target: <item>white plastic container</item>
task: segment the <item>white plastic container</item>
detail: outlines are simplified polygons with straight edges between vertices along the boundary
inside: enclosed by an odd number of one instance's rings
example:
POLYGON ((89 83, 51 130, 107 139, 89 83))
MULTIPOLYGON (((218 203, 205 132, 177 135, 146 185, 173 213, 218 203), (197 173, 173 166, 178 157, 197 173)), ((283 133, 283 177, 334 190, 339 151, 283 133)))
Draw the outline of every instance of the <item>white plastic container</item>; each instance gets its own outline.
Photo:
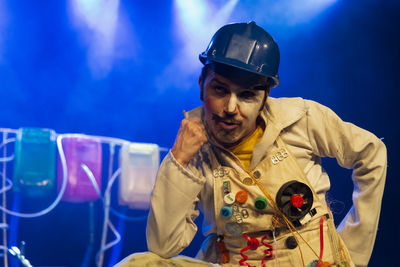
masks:
POLYGON ((130 143, 122 146, 119 155, 119 164, 121 169, 121 173, 119 181, 119 205, 127 205, 133 209, 149 209, 150 205, 150 197, 155 181, 159 165, 159 148, 157 144, 135 143, 130 143))

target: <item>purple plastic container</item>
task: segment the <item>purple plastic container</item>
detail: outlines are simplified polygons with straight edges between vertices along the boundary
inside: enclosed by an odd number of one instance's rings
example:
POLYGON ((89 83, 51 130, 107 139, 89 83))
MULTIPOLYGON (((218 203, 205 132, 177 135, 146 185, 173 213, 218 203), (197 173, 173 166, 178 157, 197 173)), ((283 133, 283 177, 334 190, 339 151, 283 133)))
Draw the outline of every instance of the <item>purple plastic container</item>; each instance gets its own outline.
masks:
MULTIPOLYGON (((93 201, 99 198, 98 194, 95 189, 93 183, 81 166, 81 164, 85 164, 90 169, 101 192, 102 148, 102 146, 100 142, 94 139, 84 135, 70 135, 62 138, 62 144, 66 160, 66 164, 68 172, 68 179, 66 189, 62 198, 63 201, 72 202, 80 202, 93 201)), ((60 157, 58 157, 57 176, 57 186, 59 192, 63 181, 63 171, 60 157)))

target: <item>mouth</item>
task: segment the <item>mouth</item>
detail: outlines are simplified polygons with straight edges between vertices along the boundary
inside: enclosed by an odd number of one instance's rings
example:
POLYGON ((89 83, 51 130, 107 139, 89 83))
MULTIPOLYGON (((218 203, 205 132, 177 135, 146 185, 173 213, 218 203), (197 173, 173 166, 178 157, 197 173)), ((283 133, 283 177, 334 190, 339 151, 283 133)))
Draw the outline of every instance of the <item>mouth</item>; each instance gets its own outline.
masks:
POLYGON ((237 123, 233 123, 226 121, 221 121, 217 123, 219 124, 218 125, 222 127, 223 129, 228 130, 232 130, 237 128, 241 125, 237 123))
POLYGON ((226 130, 232 130, 238 128, 240 125, 241 127, 241 122, 230 118, 224 118, 219 116, 215 114, 213 114, 213 119, 216 123, 218 125, 222 128, 226 130))

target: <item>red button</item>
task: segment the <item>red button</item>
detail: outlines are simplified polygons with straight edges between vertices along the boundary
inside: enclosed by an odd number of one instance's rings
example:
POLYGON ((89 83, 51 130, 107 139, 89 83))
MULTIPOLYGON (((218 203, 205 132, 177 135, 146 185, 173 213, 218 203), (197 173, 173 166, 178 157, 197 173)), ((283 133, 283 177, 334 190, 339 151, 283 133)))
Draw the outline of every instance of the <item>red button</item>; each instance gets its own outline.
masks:
POLYGON ((297 208, 299 208, 303 205, 304 201, 302 197, 303 196, 301 196, 297 194, 296 194, 292 196, 290 201, 291 205, 297 208))
POLYGON ((251 250, 256 250, 259 246, 259 241, 255 238, 250 238, 248 241, 247 245, 248 245, 251 250))
POLYGON ((236 201, 241 204, 245 203, 247 201, 248 197, 248 193, 246 191, 242 190, 238 192, 237 192, 235 196, 236 201))

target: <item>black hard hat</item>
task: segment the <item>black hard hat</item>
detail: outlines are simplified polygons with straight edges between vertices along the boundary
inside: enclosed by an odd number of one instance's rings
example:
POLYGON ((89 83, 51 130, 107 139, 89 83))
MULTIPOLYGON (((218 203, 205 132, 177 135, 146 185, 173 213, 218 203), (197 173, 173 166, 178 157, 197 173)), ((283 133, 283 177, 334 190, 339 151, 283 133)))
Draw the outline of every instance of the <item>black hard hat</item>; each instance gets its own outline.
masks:
POLYGON ((276 87, 279 83, 279 78, 278 71, 280 60, 280 55, 278 46, 270 34, 260 27, 254 22, 248 23, 236 23, 228 24, 220 28, 213 36, 206 50, 198 56, 200 60, 204 65, 211 61, 229 65, 235 67, 264 76, 270 77, 273 81, 272 87, 276 87))

